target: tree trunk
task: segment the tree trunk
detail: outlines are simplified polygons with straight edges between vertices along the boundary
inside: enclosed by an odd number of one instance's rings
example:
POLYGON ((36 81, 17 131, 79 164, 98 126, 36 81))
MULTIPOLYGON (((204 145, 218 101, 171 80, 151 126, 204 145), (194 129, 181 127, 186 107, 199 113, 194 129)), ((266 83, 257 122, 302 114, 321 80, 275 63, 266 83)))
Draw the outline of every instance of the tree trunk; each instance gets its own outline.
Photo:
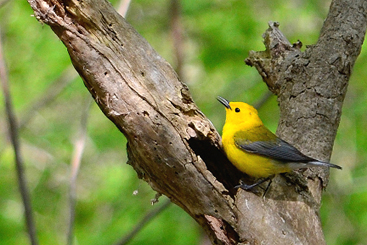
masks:
MULTIPOLYGON (((265 199, 261 194, 232 189, 243 175, 228 162, 221 149, 220 137, 211 123, 199 110, 194 103, 187 87, 179 79, 169 64, 155 52, 149 44, 104 0, 28 0, 38 20, 49 25, 66 46, 74 66, 82 78, 86 86, 105 115, 118 127, 128 140, 128 163, 134 167, 139 177, 148 182, 154 190, 165 195, 191 215, 205 230, 214 244, 325 244, 318 214, 322 190, 327 182, 327 172, 319 169, 277 177, 265 199)), ((268 49, 264 52, 252 52, 246 62, 256 67, 270 88, 279 98, 281 116, 278 132, 280 136, 300 148, 305 153, 316 158, 328 160, 340 118, 342 104, 351 70, 361 48, 366 28, 366 1, 357 0, 334 0, 318 42, 301 53, 297 47, 292 47, 279 31, 275 23, 270 23, 270 28, 266 33, 265 44, 268 49)))

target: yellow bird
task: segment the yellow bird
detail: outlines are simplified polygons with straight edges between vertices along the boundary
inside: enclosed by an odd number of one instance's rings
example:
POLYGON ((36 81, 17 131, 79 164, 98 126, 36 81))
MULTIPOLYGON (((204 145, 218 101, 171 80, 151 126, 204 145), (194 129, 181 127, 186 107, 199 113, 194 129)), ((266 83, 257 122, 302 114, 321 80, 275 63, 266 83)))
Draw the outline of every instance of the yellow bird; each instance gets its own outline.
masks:
POLYGON ((248 104, 241 102, 230 102, 218 95, 218 101, 224 105, 226 110, 226 119, 222 133, 222 144, 227 157, 236 168, 250 176, 257 178, 261 178, 261 180, 251 185, 242 184, 235 187, 240 187, 246 190, 250 189, 260 184, 269 179, 273 176, 280 173, 291 172, 292 170, 317 166, 330 167, 342 169, 340 166, 327 162, 320 161, 303 154, 293 146, 278 137, 265 127, 259 117, 256 109, 248 104))

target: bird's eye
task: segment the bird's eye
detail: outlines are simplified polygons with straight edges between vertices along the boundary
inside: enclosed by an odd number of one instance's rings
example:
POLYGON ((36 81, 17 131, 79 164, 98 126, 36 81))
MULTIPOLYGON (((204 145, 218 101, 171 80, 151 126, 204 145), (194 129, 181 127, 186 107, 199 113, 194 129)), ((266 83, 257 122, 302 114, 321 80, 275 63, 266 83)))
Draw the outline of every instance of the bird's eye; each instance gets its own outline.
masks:
POLYGON ((240 112, 240 109, 239 108, 235 108, 235 112, 238 112, 236 113, 240 112))

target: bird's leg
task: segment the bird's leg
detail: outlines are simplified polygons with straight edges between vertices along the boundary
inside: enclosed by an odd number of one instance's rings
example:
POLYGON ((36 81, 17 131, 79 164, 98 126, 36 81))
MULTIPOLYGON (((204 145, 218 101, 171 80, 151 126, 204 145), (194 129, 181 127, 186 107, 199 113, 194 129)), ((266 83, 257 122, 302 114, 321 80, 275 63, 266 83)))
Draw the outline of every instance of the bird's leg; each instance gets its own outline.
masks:
POLYGON ((262 197, 265 199, 265 195, 266 195, 269 189, 272 182, 272 178, 268 177, 267 179, 269 179, 269 182, 264 192, 262 197))
MULTIPOLYGON (((241 184, 234 187, 235 188, 241 188, 245 190, 249 190, 261 184, 270 179, 271 178, 266 178, 262 179, 255 183, 251 185, 244 184, 241 180, 240 183, 241 184)), ((266 187, 265 194, 268 189, 270 185, 271 181, 270 181, 267 188, 266 187)))

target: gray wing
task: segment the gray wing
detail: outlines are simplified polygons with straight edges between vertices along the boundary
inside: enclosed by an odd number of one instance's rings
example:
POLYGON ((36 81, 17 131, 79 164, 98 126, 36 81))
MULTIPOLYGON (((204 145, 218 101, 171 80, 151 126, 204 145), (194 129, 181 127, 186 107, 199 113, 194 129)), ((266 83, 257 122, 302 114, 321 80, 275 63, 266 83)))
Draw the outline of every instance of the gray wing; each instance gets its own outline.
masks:
POLYGON ((237 147, 247 152, 256 154, 264 156, 281 161, 288 162, 304 162, 315 161, 315 159, 308 157, 303 154, 297 149, 288 143, 278 138, 274 139, 276 140, 270 141, 256 141, 251 143, 247 142, 243 144, 240 142, 236 142, 237 147))

